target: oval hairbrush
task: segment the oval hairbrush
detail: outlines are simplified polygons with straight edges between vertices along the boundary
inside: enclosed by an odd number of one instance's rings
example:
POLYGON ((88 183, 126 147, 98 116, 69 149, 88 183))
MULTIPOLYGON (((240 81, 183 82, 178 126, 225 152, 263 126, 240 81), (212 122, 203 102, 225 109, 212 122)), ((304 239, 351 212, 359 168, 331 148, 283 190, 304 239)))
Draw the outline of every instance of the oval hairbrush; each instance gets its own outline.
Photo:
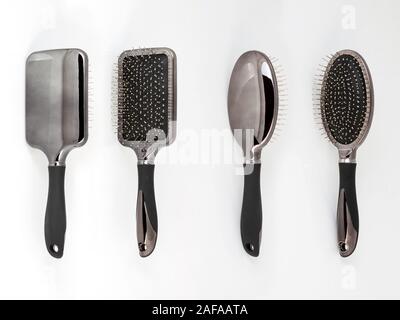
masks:
POLYGON ((371 126, 374 106, 373 95, 373 87, 370 73, 365 61, 357 52, 350 50, 343 50, 330 57, 327 65, 322 75, 319 106, 322 123, 329 139, 339 151, 340 186, 337 213, 338 235, 338 245, 341 257, 349 257, 356 249, 359 231, 359 221, 355 179, 356 167, 356 151, 365 139, 371 126))
POLYGON ((274 133, 278 118, 279 102, 278 79, 271 61, 264 53, 257 51, 247 51, 237 61, 232 72, 229 86, 228 101, 228 110, 231 129, 237 141, 243 150, 245 167, 244 191, 241 218, 241 236, 244 249, 250 256, 259 256, 262 230, 262 206, 260 184, 261 152, 271 139, 274 133))

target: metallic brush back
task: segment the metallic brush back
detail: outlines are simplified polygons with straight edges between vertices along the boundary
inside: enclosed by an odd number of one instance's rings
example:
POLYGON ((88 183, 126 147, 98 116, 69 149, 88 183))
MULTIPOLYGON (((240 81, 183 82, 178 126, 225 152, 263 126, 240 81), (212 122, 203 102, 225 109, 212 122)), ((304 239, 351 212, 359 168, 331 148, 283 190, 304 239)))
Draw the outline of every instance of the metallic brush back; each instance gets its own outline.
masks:
POLYGON ((280 100, 279 102, 278 78, 271 60, 264 53, 257 51, 248 51, 241 56, 236 63, 231 76, 228 93, 228 107, 230 126, 244 153, 248 161, 260 162, 262 148, 266 146, 273 136, 278 121, 280 100), (253 133, 250 139, 245 135, 250 131, 253 133))
POLYGON ((26 68, 26 140, 31 146, 41 149, 47 156, 51 165, 57 163, 63 165, 69 152, 74 148, 84 145, 88 138, 88 57, 84 51, 77 49, 61 49, 59 50, 50 50, 32 53, 27 59, 26 68))

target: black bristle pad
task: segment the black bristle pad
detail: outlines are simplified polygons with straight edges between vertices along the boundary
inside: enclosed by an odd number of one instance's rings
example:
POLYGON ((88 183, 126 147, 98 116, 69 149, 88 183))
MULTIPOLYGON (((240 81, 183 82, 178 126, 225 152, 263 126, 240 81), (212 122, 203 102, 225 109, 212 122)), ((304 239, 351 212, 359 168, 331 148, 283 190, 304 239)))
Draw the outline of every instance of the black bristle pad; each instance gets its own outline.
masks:
POLYGON ((167 137, 168 131, 168 64, 168 57, 163 54, 147 54, 145 55, 138 55, 128 56, 124 58, 120 72, 119 105, 119 129, 124 140, 129 141, 146 141, 147 134, 154 129, 162 129, 167 137))
POLYGON ((324 120, 327 128, 334 139, 340 144, 347 145, 352 143, 357 140, 363 128, 367 115, 367 100, 366 81, 361 67, 357 59, 350 55, 340 55, 333 63, 328 71, 324 85, 322 95, 324 120))

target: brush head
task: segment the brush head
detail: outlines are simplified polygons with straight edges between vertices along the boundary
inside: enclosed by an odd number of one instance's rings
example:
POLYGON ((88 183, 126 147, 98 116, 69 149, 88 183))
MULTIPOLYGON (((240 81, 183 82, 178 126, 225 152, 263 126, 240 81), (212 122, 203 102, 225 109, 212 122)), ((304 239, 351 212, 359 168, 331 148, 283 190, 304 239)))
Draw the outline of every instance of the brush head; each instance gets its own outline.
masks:
POLYGON ((324 73, 322 83, 320 94, 320 107, 322 123, 329 138, 337 147, 355 149, 362 143, 366 136, 371 125, 373 109, 373 105, 372 82, 368 68, 364 60, 358 53, 348 50, 344 50, 339 52, 332 57, 329 62, 324 73))
POLYGON ((73 148, 83 146, 88 138, 88 58, 86 53, 79 49, 60 49, 58 50, 49 50, 32 53, 28 58, 26 64, 26 140, 30 145, 43 151, 48 158, 50 165, 65 165, 65 161, 68 154, 73 148))
POLYGON ((246 161, 259 162, 262 148, 268 144, 274 134, 278 118, 279 108, 279 100, 278 79, 273 65, 271 61, 265 54, 258 51, 248 51, 241 56, 237 61, 232 72, 229 86, 228 97, 228 109, 230 124, 231 128, 236 139, 242 148, 246 161))
POLYGON ((121 144, 133 148, 141 161, 152 155, 163 145, 168 145, 172 143, 175 137, 176 125, 176 72, 175 55, 172 50, 164 48, 156 49, 142 49, 126 51, 119 57, 118 76, 118 137, 121 144))

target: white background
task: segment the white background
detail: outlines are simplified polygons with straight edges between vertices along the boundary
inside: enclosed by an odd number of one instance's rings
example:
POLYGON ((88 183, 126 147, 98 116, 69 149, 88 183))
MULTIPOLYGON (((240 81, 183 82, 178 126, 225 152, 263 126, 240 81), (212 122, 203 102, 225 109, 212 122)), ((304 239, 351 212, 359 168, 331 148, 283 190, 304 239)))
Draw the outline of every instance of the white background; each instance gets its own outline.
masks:
POLYGON ((14 0, 0 6, 0 76, 2 153, 0 157, 0 298, 110 298, 114 299, 181 298, 273 299, 278 298, 400 298, 400 205, 399 96, 400 62, 400 5, 398 1, 328 1, 294 0, 280 1, 188 0, 150 1, 14 0), (250 258, 242 249, 239 228, 243 181, 236 173, 237 166, 225 163, 201 164, 188 161, 181 163, 166 161, 166 154, 183 155, 182 150, 201 148, 184 133, 193 130, 200 135, 202 129, 225 130, 229 128, 226 99, 230 73, 237 58, 249 49, 257 49, 279 58, 287 77, 290 97, 288 115, 279 138, 263 152, 262 190, 264 215, 263 239, 260 258, 250 258), (47 162, 43 154, 30 148, 25 142, 24 79, 25 59, 31 51, 65 47, 80 47, 89 54, 92 73, 90 136, 86 146, 71 153, 67 161, 66 191, 68 222, 65 256, 61 261, 52 260, 45 248, 43 230, 47 190, 47 162), (136 247, 135 214, 137 180, 136 157, 132 151, 118 144, 111 123, 111 88, 113 63, 125 48, 167 46, 174 49, 178 57, 178 141, 158 156, 155 181, 159 220, 159 240, 155 253, 146 260, 139 258, 136 247), (375 88, 376 107, 371 131, 358 153, 357 183, 361 225, 358 250, 351 258, 341 259, 337 251, 335 218, 338 186, 337 151, 321 137, 313 118, 312 103, 313 77, 324 55, 346 48, 358 50, 370 66, 375 88))

